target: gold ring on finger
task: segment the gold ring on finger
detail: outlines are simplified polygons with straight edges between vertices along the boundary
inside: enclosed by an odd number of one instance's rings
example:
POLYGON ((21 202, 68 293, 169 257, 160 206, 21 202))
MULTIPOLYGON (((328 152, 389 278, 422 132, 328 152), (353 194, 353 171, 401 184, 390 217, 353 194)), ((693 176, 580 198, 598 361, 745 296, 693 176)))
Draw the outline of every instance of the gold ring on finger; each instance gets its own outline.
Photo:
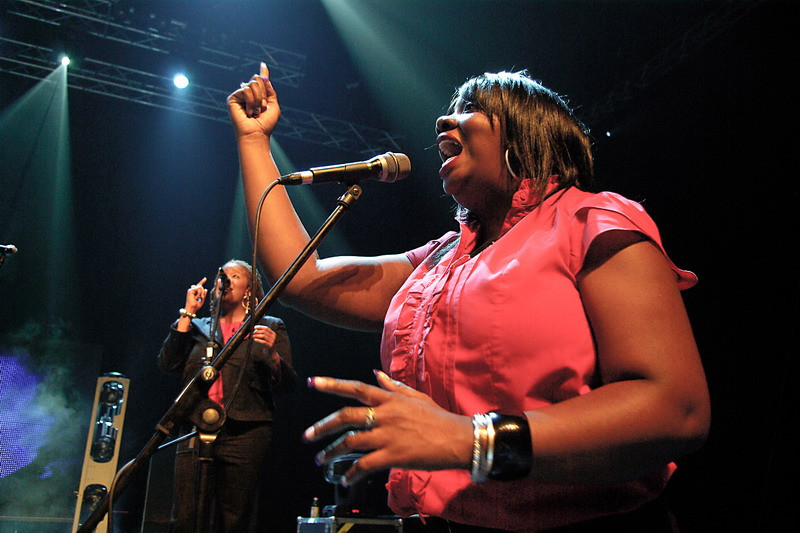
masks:
POLYGON ((365 417, 364 426, 367 430, 374 428, 377 424, 377 420, 375 415, 375 411, 373 407, 368 407, 366 411, 365 417))

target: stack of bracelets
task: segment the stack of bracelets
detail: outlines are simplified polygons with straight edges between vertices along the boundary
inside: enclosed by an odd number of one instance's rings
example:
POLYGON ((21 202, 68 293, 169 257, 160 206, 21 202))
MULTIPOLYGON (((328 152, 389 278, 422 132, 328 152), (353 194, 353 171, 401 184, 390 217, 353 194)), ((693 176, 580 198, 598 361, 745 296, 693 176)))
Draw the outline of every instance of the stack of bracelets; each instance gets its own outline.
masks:
POLYGON ((179 311, 180 316, 185 317, 193 318, 197 318, 197 315, 188 311, 184 308, 180 308, 179 311))
POLYGON ((532 466, 532 446, 529 425, 526 417, 489 412, 485 414, 475 414, 472 419, 473 427, 473 451, 471 465, 471 478, 473 482, 481 483, 489 479, 505 481, 519 479, 528 475, 532 466))

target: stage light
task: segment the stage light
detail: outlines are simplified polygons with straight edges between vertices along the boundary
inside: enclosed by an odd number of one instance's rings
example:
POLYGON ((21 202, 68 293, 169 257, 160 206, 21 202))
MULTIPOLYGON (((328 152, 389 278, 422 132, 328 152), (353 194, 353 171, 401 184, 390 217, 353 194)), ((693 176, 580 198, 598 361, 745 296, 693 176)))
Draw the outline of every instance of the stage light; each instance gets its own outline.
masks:
POLYGON ((69 57, 65 55, 63 55, 60 61, 63 66, 66 66, 70 64, 70 62, 71 62, 69 57))
POLYGON ((186 88, 189 84, 189 80, 188 79, 185 75, 181 74, 177 74, 173 79, 173 82, 176 87, 182 89, 186 88))

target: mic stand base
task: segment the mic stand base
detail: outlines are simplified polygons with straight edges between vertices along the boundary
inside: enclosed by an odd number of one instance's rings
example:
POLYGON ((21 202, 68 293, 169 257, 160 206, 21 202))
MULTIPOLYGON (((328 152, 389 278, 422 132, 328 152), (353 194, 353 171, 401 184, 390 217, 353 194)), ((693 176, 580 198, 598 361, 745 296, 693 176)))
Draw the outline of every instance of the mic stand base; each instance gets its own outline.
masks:
POLYGON ((209 434, 200 432, 198 441, 199 445, 195 468, 196 472, 195 509, 195 524, 194 531, 197 533, 209 533, 213 532, 212 516, 211 512, 213 508, 209 479, 211 471, 214 465, 213 449, 218 433, 213 433, 209 434))

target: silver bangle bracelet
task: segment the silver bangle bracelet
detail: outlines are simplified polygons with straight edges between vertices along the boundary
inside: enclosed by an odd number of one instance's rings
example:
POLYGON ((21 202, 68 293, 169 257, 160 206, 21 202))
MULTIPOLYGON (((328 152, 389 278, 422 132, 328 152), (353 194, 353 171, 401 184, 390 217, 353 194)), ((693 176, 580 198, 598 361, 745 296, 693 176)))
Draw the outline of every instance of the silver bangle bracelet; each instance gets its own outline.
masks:
POLYGON ((475 414, 472 419, 473 429, 473 450, 471 464, 471 480, 476 483, 482 483, 486 481, 490 472, 492 471, 494 459, 494 447, 495 433, 491 417, 486 414, 475 414))

